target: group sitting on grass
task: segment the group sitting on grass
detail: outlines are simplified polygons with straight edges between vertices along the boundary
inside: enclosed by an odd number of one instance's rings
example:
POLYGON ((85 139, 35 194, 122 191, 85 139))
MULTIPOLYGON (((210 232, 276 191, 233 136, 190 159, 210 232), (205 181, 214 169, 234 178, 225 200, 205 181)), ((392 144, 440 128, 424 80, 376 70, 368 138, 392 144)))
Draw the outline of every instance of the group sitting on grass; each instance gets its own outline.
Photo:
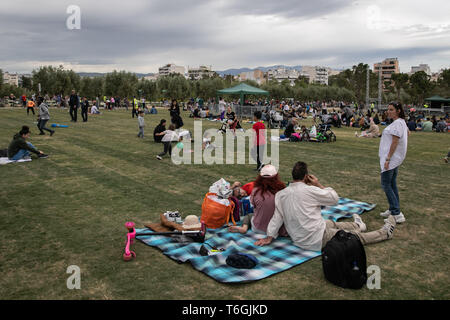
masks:
MULTIPOLYGON (((329 187, 324 187, 315 176, 308 173, 307 163, 297 161, 292 171, 293 182, 286 186, 279 178, 276 168, 271 165, 267 165, 262 168, 258 177, 254 182, 250 195, 250 200, 254 207, 254 213, 244 217, 242 226, 229 226, 229 232, 236 232, 245 233, 250 229, 255 232, 267 234, 266 238, 256 241, 255 245, 263 246, 269 244, 279 236, 289 236, 296 246, 306 250, 320 251, 327 242, 340 230, 344 230, 358 236, 363 244, 375 243, 392 238, 396 223, 394 216, 389 216, 381 228, 371 232, 364 232, 368 229, 358 214, 353 215, 354 222, 337 222, 323 219, 321 212, 321 206, 337 205, 339 199, 336 191, 329 187)), ((246 191, 236 183, 232 186, 235 187, 234 195, 247 195, 246 191)))

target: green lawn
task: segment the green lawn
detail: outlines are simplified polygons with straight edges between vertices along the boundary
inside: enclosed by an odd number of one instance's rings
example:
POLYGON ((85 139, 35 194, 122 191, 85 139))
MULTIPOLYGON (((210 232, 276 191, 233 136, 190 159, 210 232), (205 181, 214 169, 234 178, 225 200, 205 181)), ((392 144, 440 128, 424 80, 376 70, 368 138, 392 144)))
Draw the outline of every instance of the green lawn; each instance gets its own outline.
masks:
MULTIPOLYGON (((137 119, 131 119, 131 111, 106 111, 100 116, 90 116, 89 122, 72 124, 67 110, 50 109, 52 123, 69 124, 69 128, 57 128, 54 136, 39 136, 33 115, 27 116, 24 109, 1 109, 0 114, 0 148, 6 148, 14 134, 26 123, 32 130, 31 142, 51 157, 30 162, 0 166, 0 232, 1 236, 0 273, 0 299, 450 299, 448 274, 450 217, 448 183, 450 179, 450 166, 442 160, 450 147, 450 134, 411 133, 407 157, 400 170, 398 181, 402 210, 407 219, 406 224, 398 226, 392 240, 366 247, 368 265, 378 265, 381 269, 381 290, 362 289, 357 291, 341 289, 330 284, 324 279, 320 257, 279 274, 250 284, 224 285, 193 269, 189 263, 179 264, 165 256, 158 250, 138 242, 133 246, 138 258, 127 263, 122 260, 126 230, 123 223, 132 220, 139 226, 148 221, 158 221, 160 212, 178 209, 184 216, 191 214, 200 215, 203 197, 212 183, 222 177, 231 182, 236 180, 247 182, 255 178, 254 165, 173 165, 169 158, 159 161, 154 157, 162 150, 162 145, 153 143, 152 130, 162 117, 169 120, 168 112, 160 111, 158 115, 146 115, 146 139, 136 138, 138 132, 137 119), (81 290, 70 290, 66 288, 67 268, 70 264, 81 267, 81 290)), ((378 139, 358 139, 354 137, 354 129, 334 129, 338 142, 330 144, 300 143, 284 143, 280 145, 280 175, 287 183, 294 162, 301 160, 307 162, 311 171, 324 185, 333 187, 340 196, 377 204, 376 209, 362 216, 370 231, 384 224, 378 213, 387 209, 387 201, 379 183, 378 139)), ((192 130, 194 121, 184 114, 185 128, 192 130)), ((204 128, 219 128, 217 123, 203 121, 204 128)))

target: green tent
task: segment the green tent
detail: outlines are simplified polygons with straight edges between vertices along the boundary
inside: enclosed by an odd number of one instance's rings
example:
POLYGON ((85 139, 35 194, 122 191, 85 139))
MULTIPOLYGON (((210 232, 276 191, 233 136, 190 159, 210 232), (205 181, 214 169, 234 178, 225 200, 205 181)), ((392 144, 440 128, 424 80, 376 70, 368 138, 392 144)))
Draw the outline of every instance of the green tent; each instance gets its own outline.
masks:
POLYGON ((431 108, 441 108, 442 104, 447 105, 449 105, 450 103, 450 99, 446 99, 438 95, 436 95, 425 99, 425 101, 430 102, 431 104, 431 108))
POLYGON ((249 85, 244 83, 242 83, 238 85, 237 86, 225 89, 219 90, 217 92, 218 95, 228 94, 235 95, 240 95, 240 102, 241 106, 243 106, 244 100, 244 96, 247 95, 269 95, 269 92, 249 85))

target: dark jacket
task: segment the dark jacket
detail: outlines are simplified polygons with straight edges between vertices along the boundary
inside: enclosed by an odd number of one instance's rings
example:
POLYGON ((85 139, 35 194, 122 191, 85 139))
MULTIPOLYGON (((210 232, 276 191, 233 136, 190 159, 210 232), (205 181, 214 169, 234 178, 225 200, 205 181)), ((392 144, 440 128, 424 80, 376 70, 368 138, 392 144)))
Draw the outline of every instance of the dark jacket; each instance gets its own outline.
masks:
POLYGON ((79 100, 78 95, 71 95, 69 101, 69 105, 73 107, 78 107, 80 103, 79 100))
POLYGON ((284 134, 286 138, 290 138, 293 133, 295 132, 294 127, 295 126, 291 123, 289 123, 284 132, 284 134))
POLYGON ((163 135, 157 136, 156 133, 160 133, 166 130, 165 126, 163 125, 159 125, 155 127, 154 132, 154 141, 158 143, 160 143, 163 137, 163 135))
POLYGON ((19 152, 19 150, 24 149, 34 153, 39 154, 39 151, 29 146, 28 144, 22 136, 18 133, 16 134, 15 134, 8 148, 8 158, 11 158, 19 152))

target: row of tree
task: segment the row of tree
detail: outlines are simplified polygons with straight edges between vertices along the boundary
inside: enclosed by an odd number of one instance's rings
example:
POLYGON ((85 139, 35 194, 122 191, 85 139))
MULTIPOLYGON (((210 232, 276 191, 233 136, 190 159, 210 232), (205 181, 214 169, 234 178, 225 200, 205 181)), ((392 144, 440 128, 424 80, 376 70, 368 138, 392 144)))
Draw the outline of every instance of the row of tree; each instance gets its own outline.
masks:
MULTIPOLYGON (((174 98, 180 100, 185 100, 194 97, 200 97, 204 99, 215 98, 218 90, 239 84, 230 75, 223 78, 216 76, 199 80, 189 80, 180 75, 172 75, 159 78, 155 81, 140 79, 134 73, 123 71, 114 71, 103 76, 93 77, 81 77, 72 70, 66 70, 62 67, 44 66, 32 72, 32 78, 22 77, 22 87, 11 86, 3 83, 3 77, 0 69, 0 96, 5 96, 11 93, 17 96, 37 92, 40 83, 42 95, 70 95, 72 89, 76 90, 81 96, 91 99, 104 96, 137 97, 144 97, 148 100, 155 101, 166 98, 174 98)), ((370 87, 370 97, 374 98, 378 97, 378 76, 369 69, 367 64, 361 63, 336 75, 329 77, 329 85, 309 84, 305 78, 299 77, 292 87, 288 80, 281 82, 273 81, 260 85, 254 81, 244 81, 253 86, 269 91, 269 99, 278 99, 291 98, 301 101, 349 101, 364 103, 366 96, 366 78, 369 71, 370 87)), ((437 82, 432 82, 427 74, 423 72, 417 72, 411 76, 401 73, 392 75, 392 82, 384 83, 383 102, 395 100, 409 104, 418 104, 423 103, 426 97, 436 94, 446 97, 450 97, 450 69, 445 69, 437 82)), ((247 97, 251 99, 261 97, 247 97)))

